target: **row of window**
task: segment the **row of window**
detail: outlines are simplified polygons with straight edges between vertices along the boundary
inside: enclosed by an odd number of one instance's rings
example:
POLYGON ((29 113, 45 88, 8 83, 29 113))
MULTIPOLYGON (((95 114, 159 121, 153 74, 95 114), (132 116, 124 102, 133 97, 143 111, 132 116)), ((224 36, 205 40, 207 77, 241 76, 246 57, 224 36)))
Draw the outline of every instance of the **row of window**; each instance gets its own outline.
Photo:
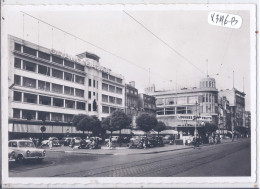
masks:
POLYGON ((71 114, 67 114, 55 113, 39 111, 27 110, 17 109, 13 109, 13 118, 21 119, 34 120, 38 120, 53 121, 70 122, 72 121, 73 117, 73 115, 71 114))
POLYGON ((115 104, 122 105, 122 99, 120 98, 118 98, 106 95, 102 95, 102 102, 107 102, 115 104))
POLYGON ((111 81, 118 82, 116 83, 122 84, 122 81, 124 81, 120 78, 110 75, 106 73, 102 72, 102 77, 103 79, 107 79, 111 81))
POLYGON ((71 96, 84 97, 84 90, 79 89, 71 87, 61 85, 43 81, 25 77, 22 77, 18 75, 14 75, 14 84, 16 85, 33 88, 42 90, 47 91, 51 91, 57 93, 69 95, 71 96))
POLYGON ((126 106, 137 107, 138 105, 138 99, 136 98, 131 98, 129 95, 126 99, 126 106))
POLYGON ((109 85, 105 83, 102 83, 102 90, 103 90, 115 93, 122 94, 122 88, 113 86, 114 85, 109 85))
POLYGON ((66 100, 64 99, 51 97, 39 95, 32 94, 28 93, 24 93, 16 91, 14 91, 14 98, 13 96, 14 101, 24 102, 28 103, 45 105, 58 107, 69 108, 74 109, 85 110, 85 103, 83 102, 74 101, 70 100, 66 100))
POLYGON ((138 95, 138 91, 136 90, 126 89, 126 91, 129 95, 130 94, 138 95))
POLYGON ((107 106, 102 106, 102 113, 109 114, 113 113, 115 111, 119 109, 117 108, 107 106))
POLYGON ((22 52, 26 54, 40 58, 48 61, 52 61, 52 62, 56 63, 72 68, 80 71, 84 71, 84 66, 79 64, 57 56, 48 54, 48 53, 43 52, 29 47, 23 45, 23 47, 21 44, 15 43, 15 50, 18 51, 22 52))
POLYGON ((181 114, 190 114, 194 113, 192 111, 189 107, 178 107, 174 108, 163 108, 157 109, 157 115, 166 115, 181 114))
POLYGON ((200 85, 201 89, 203 87, 214 87, 215 89, 215 82, 213 81, 202 81, 201 83, 200 81, 200 85))
POLYGON ((80 84, 84 84, 84 77, 83 77, 73 74, 66 72, 65 72, 52 68, 38 64, 16 58, 15 57, 14 67, 16 68, 23 69, 28 71, 35 72, 48 76, 50 76, 68 81, 75 82, 80 84))

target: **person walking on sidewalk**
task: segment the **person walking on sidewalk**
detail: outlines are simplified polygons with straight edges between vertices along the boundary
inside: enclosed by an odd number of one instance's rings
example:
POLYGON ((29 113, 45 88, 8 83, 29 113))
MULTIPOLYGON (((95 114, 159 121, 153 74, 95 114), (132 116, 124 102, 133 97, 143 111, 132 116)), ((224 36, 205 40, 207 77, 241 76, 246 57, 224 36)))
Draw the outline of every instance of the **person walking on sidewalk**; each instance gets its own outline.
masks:
POLYGON ((112 136, 110 136, 109 139, 109 149, 112 149, 112 136))
POLYGON ((51 151, 53 143, 53 142, 51 138, 49 140, 49 147, 51 151))

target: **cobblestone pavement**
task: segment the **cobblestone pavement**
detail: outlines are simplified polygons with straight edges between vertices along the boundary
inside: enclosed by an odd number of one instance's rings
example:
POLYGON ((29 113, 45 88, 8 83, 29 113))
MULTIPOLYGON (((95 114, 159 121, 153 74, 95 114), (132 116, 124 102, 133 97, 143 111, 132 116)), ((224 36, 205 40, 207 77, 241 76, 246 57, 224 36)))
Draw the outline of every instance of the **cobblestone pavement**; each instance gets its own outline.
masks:
POLYGON ((250 175, 250 139, 244 139, 239 141, 216 145, 204 146, 198 149, 185 149, 152 154, 135 154, 122 156, 110 155, 80 154, 56 152, 52 152, 50 157, 46 159, 46 165, 36 165, 32 168, 31 164, 24 170, 24 164, 20 167, 12 167, 10 170, 10 176, 49 176, 54 177, 58 176, 65 177, 138 177, 178 176, 181 176, 181 173, 185 173, 185 176, 196 176, 197 169, 204 166, 208 176, 212 175, 217 176, 228 175, 230 176, 235 175, 246 176, 250 175), (242 163, 232 160, 245 155, 249 156, 249 158, 244 158, 244 165, 243 170, 237 169, 233 162, 237 164, 242 163), (208 171, 207 164, 219 161, 218 166, 222 168, 222 170, 218 172, 211 168, 212 172, 208 171), (230 165, 235 168, 226 170, 227 165, 230 165), (193 169, 192 175, 189 175, 189 170, 193 169), (50 164, 47 162, 53 162, 50 164))

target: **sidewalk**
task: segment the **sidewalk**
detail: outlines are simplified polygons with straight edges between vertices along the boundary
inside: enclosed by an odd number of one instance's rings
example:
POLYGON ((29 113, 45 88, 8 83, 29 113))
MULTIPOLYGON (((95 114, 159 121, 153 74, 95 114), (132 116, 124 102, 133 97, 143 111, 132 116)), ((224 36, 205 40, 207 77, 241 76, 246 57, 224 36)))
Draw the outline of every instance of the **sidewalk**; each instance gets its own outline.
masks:
MULTIPOLYGON (((127 147, 118 147, 111 149, 110 149, 107 147, 103 147, 100 149, 92 149, 94 150, 88 149, 73 149, 69 147, 65 146, 67 147, 61 146, 63 147, 55 147, 51 150, 48 148, 44 149, 48 152, 60 152, 69 153, 84 154, 103 155, 126 155, 145 154, 152 154, 171 151, 176 151, 180 150, 193 148, 193 146, 177 145, 166 145, 163 147, 159 147, 143 149, 130 149, 127 147)), ((230 139, 226 139, 222 141, 222 144, 231 142, 233 141, 230 139)), ((241 140, 236 140, 232 142, 239 142, 241 140)), ((203 146, 207 146, 210 144, 206 144, 204 145, 200 145, 203 146)))

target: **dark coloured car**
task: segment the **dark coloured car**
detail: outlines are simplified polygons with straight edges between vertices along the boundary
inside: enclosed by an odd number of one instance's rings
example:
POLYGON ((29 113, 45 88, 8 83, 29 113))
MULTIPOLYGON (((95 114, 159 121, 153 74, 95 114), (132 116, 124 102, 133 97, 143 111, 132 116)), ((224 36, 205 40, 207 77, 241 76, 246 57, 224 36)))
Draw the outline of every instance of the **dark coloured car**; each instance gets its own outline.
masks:
POLYGON ((60 144, 65 146, 69 146, 70 143, 72 139, 72 137, 63 137, 59 142, 60 144))

